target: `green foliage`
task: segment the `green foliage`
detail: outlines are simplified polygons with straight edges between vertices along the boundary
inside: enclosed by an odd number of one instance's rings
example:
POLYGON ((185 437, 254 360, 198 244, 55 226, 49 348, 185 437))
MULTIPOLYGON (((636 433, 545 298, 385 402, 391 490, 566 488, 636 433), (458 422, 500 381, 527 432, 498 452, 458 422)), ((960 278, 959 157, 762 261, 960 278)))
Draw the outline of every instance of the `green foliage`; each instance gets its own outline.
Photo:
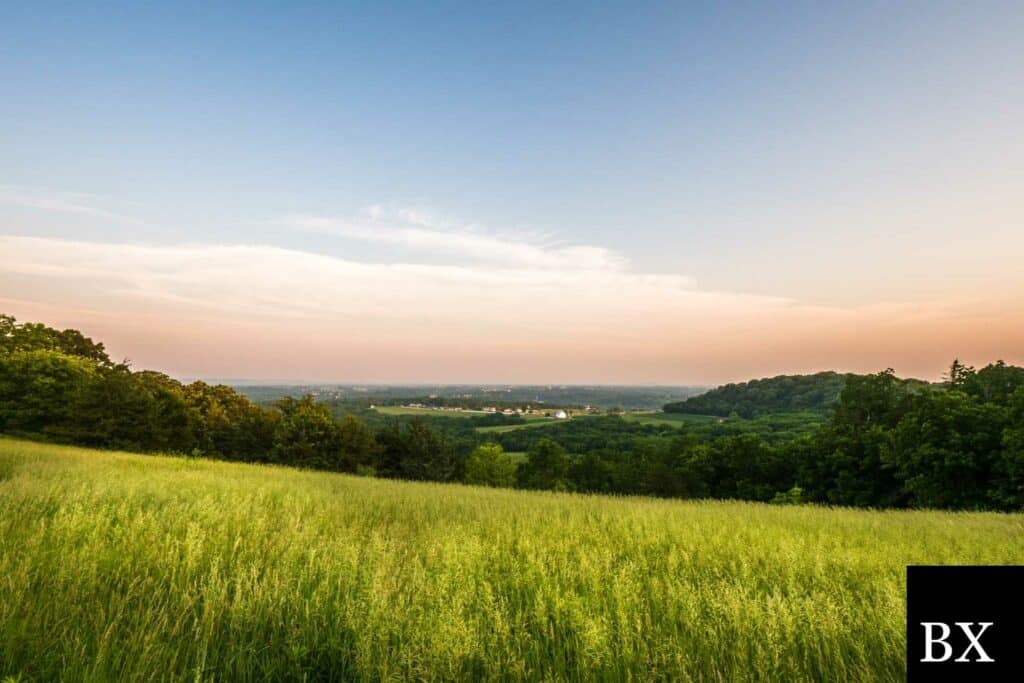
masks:
POLYGON ((956 390, 920 396, 893 430, 891 451, 888 458, 911 501, 915 506, 963 509, 984 509, 991 505, 992 485, 1002 448, 1003 432, 1008 420, 1005 409, 956 390))
POLYGON ((73 329, 57 330, 38 323, 17 323, 15 317, 0 314, 0 354, 10 354, 22 351, 52 351, 92 361, 102 366, 110 366, 111 362, 102 343, 97 343, 73 329))
POLYGON ((464 461, 456 453, 444 432, 432 429, 420 420, 414 420, 404 423, 395 421, 378 433, 382 449, 377 471, 382 476, 418 480, 441 481, 451 481, 459 479, 463 474, 464 461))
POLYGON ((465 483, 470 484, 497 487, 513 487, 516 482, 517 463, 512 460, 504 451, 500 445, 492 443, 487 443, 479 446, 468 457, 465 464, 465 483))
POLYGON ((570 462, 568 454, 562 446, 550 439, 544 438, 537 442, 530 450, 527 455, 527 460, 519 466, 518 475, 519 484, 525 488, 556 490, 562 491, 571 489, 571 483, 569 477, 570 462))
POLYGON ((96 372, 95 365, 86 360, 55 351, 37 349, 0 354, 0 430, 12 433, 48 433, 72 422, 83 387, 91 383, 96 372))
POLYGON ((11 674, 25 681, 274 681, 489 680, 646 681, 902 681, 904 677, 904 577, 906 564, 1023 564, 1024 546, 1020 515, 859 510, 569 495, 404 482, 197 459, 146 457, 0 439, 0 509, 0 678, 11 674))
POLYGON ((711 415, 726 417, 735 412, 739 417, 750 418, 767 413, 809 410, 825 411, 835 404, 849 375, 844 375, 833 372, 823 372, 809 375, 780 376, 734 384, 728 384, 681 402, 671 403, 664 406, 665 412, 711 415))
POLYGON ((212 386, 198 380, 182 388, 182 392, 186 403, 192 413, 198 450, 204 453, 231 460, 266 460, 273 449, 274 439, 281 413, 263 409, 254 405, 250 400, 224 385, 212 386))
POLYGON ((778 493, 772 498, 770 502, 777 505, 797 505, 804 502, 803 489, 797 485, 787 491, 778 493))
POLYGON ((998 405, 1008 405, 1017 390, 1024 385, 1024 368, 1006 365, 1003 361, 998 361, 975 372, 972 367, 962 371, 960 375, 960 383, 964 392, 976 397, 985 402, 994 403, 998 405))
POLYGON ((373 467, 380 450, 375 433, 362 421, 350 415, 340 422, 339 429, 340 444, 342 459, 340 471, 355 472, 373 467))
POLYGON ((274 462, 319 469, 340 470, 343 465, 341 436, 339 426, 326 406, 308 396, 298 400, 287 397, 275 404, 282 416, 277 425, 274 436, 274 445, 271 458, 274 462))
POLYGON ((905 505, 907 501, 903 485, 892 466, 884 462, 890 443, 891 431, 909 408, 911 400, 910 386, 898 379, 890 369, 875 375, 851 377, 844 388, 832 419, 818 434, 813 443, 801 442, 794 451, 803 464, 800 480, 811 500, 841 505, 888 507, 905 505))

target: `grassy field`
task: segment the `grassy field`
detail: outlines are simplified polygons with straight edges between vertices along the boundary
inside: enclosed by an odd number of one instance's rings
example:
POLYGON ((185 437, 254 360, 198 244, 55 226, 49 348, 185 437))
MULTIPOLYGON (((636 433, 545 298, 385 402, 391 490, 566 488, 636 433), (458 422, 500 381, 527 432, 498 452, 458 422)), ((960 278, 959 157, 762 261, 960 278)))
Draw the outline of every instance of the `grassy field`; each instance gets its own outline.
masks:
POLYGON ((713 416, 685 414, 677 413, 666 413, 658 411, 651 411, 649 412, 631 412, 622 414, 623 419, 644 424, 678 426, 684 424, 701 424, 713 422, 719 419, 713 416))
POLYGON ((97 681, 122 680, 642 679, 703 680, 903 680, 904 565, 908 563, 1024 563, 1024 515, 879 512, 718 502, 680 502, 519 492, 448 485, 417 484, 180 458, 128 455, 0 439, 0 679, 97 681))
POLYGON ((500 425, 477 427, 476 431, 480 433, 504 433, 520 429, 544 427, 562 423, 565 420, 557 420, 550 418, 544 418, 542 417, 528 420, 524 423, 520 424, 500 425))
MULTIPOLYGON (((426 408, 421 408, 402 406, 378 406, 374 410, 384 415, 397 416, 449 417, 455 419, 460 419, 483 416, 487 414, 482 411, 445 411, 426 408)), ((524 423, 504 425, 498 425, 475 427, 476 431, 482 433, 501 433, 529 427, 541 427, 558 423, 555 419, 541 415, 523 415, 524 423)))
POLYGON ((474 416, 481 416, 487 414, 482 411, 460 411, 448 410, 446 411, 428 408, 422 408, 403 406, 377 406, 373 409, 381 414, 393 416, 426 416, 460 418, 466 418, 474 416))
MULTIPOLYGON (((429 408, 424 408, 404 406, 377 406, 373 409, 382 414, 389 415, 439 416, 456 418, 479 417, 489 415, 485 411, 469 410, 445 410, 429 408)), ((536 420, 550 420, 551 418, 541 415, 526 414, 521 416, 527 421, 536 420)))

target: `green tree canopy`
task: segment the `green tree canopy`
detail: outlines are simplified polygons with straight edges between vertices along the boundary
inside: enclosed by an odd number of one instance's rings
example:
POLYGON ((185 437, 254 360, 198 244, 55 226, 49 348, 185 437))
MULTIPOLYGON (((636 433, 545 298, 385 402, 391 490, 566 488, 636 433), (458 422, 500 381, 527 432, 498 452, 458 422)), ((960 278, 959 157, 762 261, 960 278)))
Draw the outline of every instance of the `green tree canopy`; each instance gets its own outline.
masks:
POLYGON ((500 445, 493 443, 486 443, 479 446, 468 456, 465 466, 465 482, 471 484, 498 487, 510 487, 515 486, 517 465, 504 451, 500 445))

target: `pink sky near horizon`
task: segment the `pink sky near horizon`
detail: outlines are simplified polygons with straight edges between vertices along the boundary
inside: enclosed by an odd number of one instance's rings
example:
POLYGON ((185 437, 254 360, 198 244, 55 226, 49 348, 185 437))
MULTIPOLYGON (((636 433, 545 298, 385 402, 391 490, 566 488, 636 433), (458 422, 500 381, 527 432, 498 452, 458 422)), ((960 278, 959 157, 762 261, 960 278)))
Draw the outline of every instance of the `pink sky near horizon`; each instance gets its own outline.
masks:
POLYGON ((1024 365, 1024 314, 1011 297, 1002 302, 968 297, 846 307, 812 306, 784 298, 702 290, 676 277, 641 274, 617 267, 539 269, 520 266, 473 268, 368 264, 270 247, 145 246, 0 236, 0 309, 22 320, 75 328, 106 344, 113 357, 130 359, 136 368, 156 369, 177 377, 320 382, 401 383, 716 384, 759 377, 827 370, 875 372, 892 366, 899 375, 937 380, 955 356, 977 366, 1000 359, 1024 365))

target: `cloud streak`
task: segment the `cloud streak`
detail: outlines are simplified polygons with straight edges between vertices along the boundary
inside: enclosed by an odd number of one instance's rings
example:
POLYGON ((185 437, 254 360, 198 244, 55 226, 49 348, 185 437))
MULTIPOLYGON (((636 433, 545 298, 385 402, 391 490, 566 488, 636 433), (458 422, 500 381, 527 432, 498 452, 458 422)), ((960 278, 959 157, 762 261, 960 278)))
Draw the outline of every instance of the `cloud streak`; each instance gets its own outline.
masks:
POLYGON ((18 208, 77 215, 133 223, 138 223, 135 219, 107 210, 100 205, 103 198, 87 193, 58 192, 11 185, 0 185, 0 204, 18 208))
POLYGON ((437 219, 425 211, 413 209, 390 210, 373 205, 354 218, 340 218, 306 215, 289 216, 283 222, 292 230, 329 235, 358 241, 380 243, 443 255, 455 259, 527 269, 562 270, 626 270, 629 264, 627 258, 604 247, 561 245, 553 240, 534 235, 509 236, 486 232, 474 225, 461 225, 437 219))

